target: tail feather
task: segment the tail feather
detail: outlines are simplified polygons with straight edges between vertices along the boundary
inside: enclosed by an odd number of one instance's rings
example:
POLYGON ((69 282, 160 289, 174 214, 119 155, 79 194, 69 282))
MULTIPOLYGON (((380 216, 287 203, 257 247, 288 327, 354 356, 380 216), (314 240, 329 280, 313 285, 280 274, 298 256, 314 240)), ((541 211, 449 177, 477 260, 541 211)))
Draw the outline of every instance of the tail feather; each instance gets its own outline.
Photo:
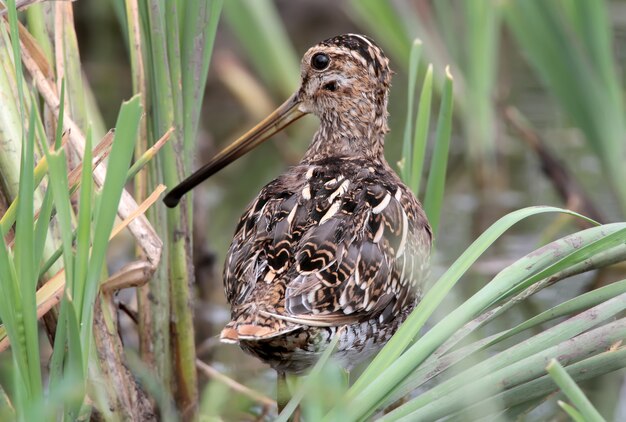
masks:
POLYGON ((221 332, 220 341, 227 343, 238 343, 242 341, 259 341, 277 337, 296 330, 303 326, 296 322, 287 320, 281 317, 285 313, 284 304, 285 285, 284 281, 279 280, 269 284, 257 284, 256 289, 249 302, 232 307, 232 319, 221 332))
POLYGON ((237 344, 240 341, 255 341, 269 339, 283 335, 301 328, 301 326, 281 319, 265 316, 255 313, 254 315, 246 314, 241 314, 235 319, 228 323, 221 332, 220 336, 220 340, 225 343, 237 344))
POLYGON ((239 336, 237 330, 230 326, 233 323, 231 322, 221 331, 220 336, 220 341, 224 343, 233 344, 238 344, 239 342, 239 336))

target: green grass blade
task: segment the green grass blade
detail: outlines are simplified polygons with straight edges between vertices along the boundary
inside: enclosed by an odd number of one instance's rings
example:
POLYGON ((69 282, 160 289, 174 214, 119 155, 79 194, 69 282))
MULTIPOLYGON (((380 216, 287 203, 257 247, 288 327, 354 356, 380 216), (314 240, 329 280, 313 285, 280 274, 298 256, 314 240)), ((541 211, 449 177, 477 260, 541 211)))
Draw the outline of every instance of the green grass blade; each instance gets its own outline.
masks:
POLYGON ((427 412, 430 416, 439 412, 454 412, 464 396, 475 402, 493 395, 497 386, 501 385, 498 380, 507 380, 509 386, 517 385, 544 374, 545 361, 555 355, 568 362, 576 362, 592 354, 605 350, 607 346, 626 334, 626 323, 624 319, 611 323, 581 335, 586 331, 611 318, 625 309, 626 295, 623 294, 565 321, 558 325, 489 358, 456 375, 396 409, 388 415, 389 420, 404 417, 425 417, 427 412))
MULTIPOLYGON (((50 189, 46 189, 44 198, 41 204, 35 228, 34 261, 35 268, 39 268, 44 254, 46 241, 50 225, 51 218, 54 207, 54 197, 53 193, 50 189)), ((36 130, 40 140, 43 140, 42 143, 46 143, 45 133, 38 107, 34 106, 30 110, 35 116, 36 130)), ((47 158, 45 164, 41 165, 42 158, 35 169, 35 186, 39 185, 44 176, 48 171, 47 158)), ((36 99, 34 95, 31 95, 31 104, 36 105, 36 99)), ((61 94, 61 102, 63 101, 64 95, 64 89, 62 83, 61 94)), ((38 273, 37 280, 41 277, 42 273, 38 273)), ((62 116, 61 118, 61 126, 62 124, 62 116)))
MULTIPOLYGON (((145 57, 144 66, 148 83, 147 90, 155 93, 147 107, 152 107, 151 117, 147 123, 149 133, 156 134, 164 132, 174 125, 173 114, 170 110, 172 106, 170 99, 170 82, 166 75, 168 68, 164 51, 165 33, 160 1, 149 2, 139 2, 139 19, 142 25, 141 31, 143 52, 134 51, 135 56, 141 54, 145 57)), ((172 381, 172 336, 170 330, 170 322, 172 318, 170 281, 169 276, 169 265, 160 265, 156 270, 150 288, 150 294, 154 299, 149 302, 151 327, 150 325, 151 336, 149 340, 154 354, 154 367, 158 377, 164 385, 170 385, 172 381)), ((175 186, 179 180, 173 148, 166 145, 162 153, 162 162, 149 169, 153 185, 147 184, 153 188, 160 179, 168 186, 175 186)), ((161 207, 154 207, 148 214, 159 237, 165 242, 169 235, 167 212, 161 207)), ((171 262, 169 255, 170 245, 163 249, 162 261, 171 262)), ((139 74, 140 70, 137 66, 134 73, 139 74)), ((136 49, 136 45, 131 45, 130 49, 136 49)), ((147 317, 142 317, 144 324, 147 317)), ((129 20, 134 26, 134 20, 129 20)), ((136 85, 136 89, 143 88, 136 85)))
MULTIPOLYGON (((12 355, 14 366, 14 370, 12 374, 14 384, 21 383, 24 387, 27 377, 27 367, 26 354, 22 353, 23 347, 23 343, 20 339, 21 335, 18 329, 18 318, 17 314, 21 312, 21 299, 18 284, 18 280, 12 256, 3 238, 0 238, 0 286, 2 293, 0 296, 0 316, 4 328, 12 344, 13 351, 12 355)), ((20 396, 20 390, 16 388, 15 405, 18 407, 25 398, 20 396)))
MULTIPOLYGON (((16 81, 10 37, 8 33, 9 29, 7 25, 0 25, 0 95, 4 98, 0 112, 0 147, 0 166, 3 172, 3 185, 6 195, 14 199, 18 196, 20 155, 22 135, 25 118, 22 117, 19 99, 15 87, 17 83, 16 81)), ((3 218, 2 230, 6 233, 7 229, 3 218)))
MULTIPOLYGON (((156 107, 153 118, 153 133, 163 133, 168 129, 175 124, 174 109, 174 105, 167 47, 165 13, 162 2, 155 0, 148 2, 147 9, 148 13, 144 16, 149 19, 149 28, 150 51, 152 56, 151 71, 151 80, 154 91, 154 100, 158 107, 156 107)), ((166 183, 172 182, 165 179, 166 183)), ((167 154, 164 159, 168 159, 167 154)))
MULTIPOLYGON (((490 416, 485 410, 487 404, 492 403, 500 403, 500 406, 511 407, 530 402, 543 397, 557 390, 557 388, 549 374, 509 389, 485 400, 481 401, 469 408, 464 409, 455 415, 457 418, 461 415, 469 411, 476 417, 482 416, 485 417, 490 416)), ((617 350, 604 352, 568 366, 566 369, 571 376, 578 382, 594 378, 622 368, 626 365, 626 348, 623 347, 617 350)), ((563 353, 568 353, 566 348, 563 353)))
POLYGON ((88 268, 89 257, 91 248, 91 229, 93 204, 92 153, 92 131, 89 129, 86 136, 82 167, 81 176, 79 205, 78 220, 78 225, 76 229, 76 235, 71 237, 76 237, 76 253, 74 262, 75 268, 73 273, 75 278, 71 292, 73 300, 72 310, 80 312, 83 307, 85 284, 88 268))
POLYGON ((502 334, 502 335, 495 338, 483 347, 486 348, 503 341, 519 333, 560 317, 566 316, 590 307, 595 306, 611 298, 626 292, 626 280, 622 280, 583 294, 560 304, 529 319, 502 334))
POLYGON ((447 67, 446 73, 435 135, 435 143, 428 178, 424 202, 424 209, 431 225, 433 232, 433 238, 437 236, 445 187, 445 183, 452 126, 453 104, 453 79, 447 67))
MULTIPOLYGON (((74 264, 72 227, 72 215, 69 184, 67 177, 68 171, 66 163, 66 157, 64 149, 50 151, 46 143, 43 143, 45 153, 49 168, 49 184, 53 193, 57 219, 59 223, 63 250, 62 251, 67 287, 70 292, 74 290, 73 282, 74 278, 73 272, 74 264)), ((63 110, 63 106, 61 102, 61 111, 63 110)))
MULTIPOLYGON (((176 128, 178 137, 183 131, 183 111, 182 88, 181 53, 179 20, 178 15, 177 2, 174 1, 164 2, 163 12, 165 19, 165 35, 164 39, 166 46, 166 62, 168 67, 167 78, 170 83, 168 102, 168 109, 171 108, 172 118, 171 122, 176 128)), ((182 166, 183 157, 177 156, 178 159, 182 166)), ((160 105, 165 107, 165 104, 160 105)))
MULTIPOLYGON (((133 164, 126 174, 126 182, 129 183, 133 178, 140 171, 154 158, 156 153, 154 149, 149 149, 140 157, 133 164)), ((42 265, 39 272, 40 277, 47 272, 63 253, 63 247, 61 246, 55 250, 42 265)), ((88 144, 91 145, 92 140, 91 130, 89 130, 86 139, 86 150, 88 144)), ((82 260, 81 247, 78 245, 77 250, 78 255, 76 259, 80 261, 82 260)), ((75 270, 79 273, 76 276, 77 279, 84 279, 85 275, 81 270, 75 270)), ((79 232, 78 230, 73 230, 72 237, 73 240, 77 239, 79 232)), ((91 169, 89 166, 87 177, 91 184, 92 178, 91 169)), ((90 237, 88 238, 84 233, 84 239, 78 243, 90 241, 90 237)), ((83 180, 81 185, 85 182, 86 178, 85 173, 82 173, 83 180)), ((85 198, 84 200, 81 195, 81 203, 87 203, 85 198)), ((86 155, 83 159, 83 163, 87 162, 86 155)), ((93 197, 94 204, 97 197, 93 197)), ((89 189, 93 192, 93 186, 89 189)), ((80 194, 86 196, 86 192, 80 194)), ((90 149, 89 154, 93 154, 90 149)), ((94 217, 90 213, 90 218, 94 217)), ((78 267, 78 262, 74 264, 78 267)), ((95 208, 92 204, 91 209, 95 208)), ((72 193, 75 189, 71 189, 72 193)), ((81 218, 79 214, 79 222, 81 218)))
MULTIPOLYGON (((45 244, 49 228, 54 203, 53 202, 53 195, 51 190, 46 190, 39 213, 35 227, 35 232, 33 256, 34 260, 35 268, 38 268, 42 262, 45 244)), ((39 278, 40 273, 38 273, 36 278, 39 278)))
POLYGON ((580 412, 584 420, 591 422, 604 422, 604 419, 594 407, 578 386, 556 359, 552 359, 546 368, 547 371, 554 381, 580 412))
POLYGON ((85 373, 83 368, 88 366, 88 361, 87 356, 82 354, 79 323, 77 317, 79 314, 78 310, 70 299, 66 297, 67 307, 68 312, 65 313, 67 328, 67 360, 62 382, 66 384, 72 383, 75 390, 70 399, 65 402, 65 414, 67 420, 77 420, 85 395, 85 373))
MULTIPOLYGON (((49 184, 54 200, 54 206, 59 224, 62 243, 58 250, 48 259, 38 274, 43 275, 58 257, 62 255, 63 259, 66 283, 65 294, 62 298, 50 367, 50 379, 49 384, 51 391, 63 388, 66 373, 65 362, 72 367, 86 365, 82 360, 74 361, 76 357, 76 353, 66 354, 66 346, 75 349, 76 342, 80 343, 79 335, 74 331, 68 331, 68 322, 71 317, 75 321, 77 317, 75 309, 69 304, 67 295, 75 295, 77 285, 81 285, 75 276, 75 265, 73 225, 72 226, 73 213, 71 206, 71 191, 69 185, 65 151, 61 146, 62 131, 64 110, 65 84, 62 82, 59 116, 55 140, 55 150, 51 152, 46 142, 42 142, 49 169, 49 184)), ((80 404, 63 402, 63 406, 66 416, 70 419, 75 418, 82 401, 82 394, 78 394, 80 398, 80 404)), ((90 146, 85 152, 85 157, 90 160, 90 146)), ((90 165, 87 172, 91 172, 90 165)))
MULTIPOLYGON (((73 228, 72 224, 73 212, 70 205, 71 192, 67 176, 68 172, 65 152, 62 147, 62 143, 65 109, 65 82, 64 79, 61 83, 59 110, 59 117, 55 134, 55 150, 50 152, 43 127, 39 127, 39 136, 43 140, 42 144, 48 165, 49 177, 49 184, 52 190, 54 205, 61 230, 61 244, 58 252, 62 252, 67 287, 73 292, 74 275, 73 272, 74 267, 73 242, 74 239, 72 235, 73 228), (49 165, 52 158, 53 164, 49 165)), ((56 257, 52 262, 50 256, 44 265, 45 270, 40 270, 39 276, 44 275, 62 253, 54 253, 51 255, 56 257)))
POLYGON ((407 101, 407 112, 403 137, 402 158, 400 168, 403 180, 409 180, 409 173, 411 166, 413 130, 414 103, 415 99, 415 91, 420 59, 422 48, 422 42, 417 39, 412 43, 409 62, 407 101))
POLYGON ((485 309, 527 288, 538 281, 566 268, 570 266, 574 263, 580 263, 598 253, 624 243, 626 240, 626 226, 621 223, 615 223, 609 225, 601 226, 610 230, 617 228, 619 229, 606 235, 600 239, 598 239, 586 244, 547 268, 529 277, 521 283, 513 286, 494 299, 491 303, 487 304, 485 309))
POLYGON ((500 8, 480 0, 469 0, 462 2, 466 24, 466 39, 464 45, 467 50, 466 60, 464 66, 466 70, 467 98, 468 112, 464 117, 467 129, 470 152, 476 160, 488 163, 494 161, 495 157, 496 140, 495 123, 496 118, 493 97, 497 82, 496 72, 497 68, 500 19, 500 8))
POLYGON ((52 62, 53 53, 52 55, 53 48, 47 31, 44 12, 42 4, 31 4, 26 10, 28 29, 31 34, 37 42, 44 55, 49 62, 52 62))
POLYGON ((29 115, 28 136, 23 138, 22 157, 20 168, 20 176, 19 195, 21 199, 18 204, 17 213, 14 252, 14 257, 22 302, 20 309, 16 315, 17 330, 24 335, 24 349, 16 351, 16 353, 26 353, 28 364, 28 385, 30 399, 37 403, 42 399, 42 381, 39 360, 39 345, 37 327, 36 302, 35 295, 38 275, 35 270, 34 253, 34 155, 35 133, 35 113, 29 115))
POLYGON ((412 148, 412 156, 411 160, 409 186, 417 196, 420 192, 422 174, 425 158, 426 147, 428 140, 430 121, 432 96, 433 66, 429 65, 424 79, 417 112, 414 138, 412 148))
POLYGON ((585 418, 582 415, 577 409, 567 403, 564 402, 559 400, 557 403, 570 418, 575 422, 586 422, 585 418))
POLYGON ((182 69, 184 125, 183 129, 185 172, 190 171, 192 154, 194 149, 202 103, 205 90, 209 66, 211 60, 217 28, 224 1, 220 0, 188 0, 185 5, 183 32, 181 43, 181 62, 186 64, 182 69))
MULTIPOLYGON (((490 311, 487 319, 484 313, 458 331, 425 362, 401 384, 392 395, 385 399, 385 405, 390 404, 403 397, 422 385, 438 373, 444 371, 450 366, 471 355, 501 342, 523 331, 528 330, 550 320, 580 312, 626 292, 626 280, 624 280, 584 294, 561 304, 530 319, 515 327, 482 339, 460 349, 447 352, 469 334, 491 320, 502 312, 493 313, 490 311)), ((580 240, 577 233, 552 243, 547 247, 542 248, 543 252, 537 251, 532 253, 534 260, 522 260, 521 264, 528 266, 542 265, 538 254, 543 253, 547 258, 557 250, 563 254, 567 254, 573 239, 580 240)), ((506 309, 505 305, 498 309, 506 309)))
POLYGON ((104 263, 108 246, 108 241, 117 212, 117 208, 126 179, 126 171, 129 167, 138 131, 141 109, 139 97, 135 96, 130 100, 123 103, 117 120, 115 136, 108 162, 115 163, 115 169, 110 167, 104 182, 98 207, 95 212, 93 243, 85 284, 85 293, 82 301, 83 305, 80 316, 82 349, 85 356, 89 356, 92 343, 93 304, 99 287, 99 280, 104 263))
MULTIPOLYGON (((56 129, 55 136, 55 150, 61 149, 64 126, 65 98, 66 93, 65 84, 65 80, 61 80, 61 88, 59 100, 59 116, 56 129)), ((42 139, 46 139, 43 136, 42 139)))
MULTIPOLYGON (((190 302, 191 271, 190 238, 179 233, 189 233, 190 223, 187 218, 190 214, 183 214, 191 205, 191 197, 187 196, 181 207, 166 210, 159 208, 155 210, 157 231, 167 242, 165 258, 169 265, 159 267, 151 287, 151 292, 155 299, 154 308, 159 315, 153 318, 155 338, 154 345, 157 371, 165 384, 169 384, 172 373, 176 376, 177 392, 177 399, 182 407, 188 406, 195 409, 197 398, 197 386, 195 362, 195 341, 192 328, 193 317, 190 302), (170 320, 176 320, 176 325, 172 326, 170 320)), ((172 134, 172 140, 163 147, 160 175, 167 186, 172 187, 179 183, 182 173, 184 160, 177 151, 184 150, 180 117, 179 95, 178 88, 173 89, 172 84, 179 84, 171 70, 175 68, 181 57, 169 57, 181 53, 172 49, 166 50, 170 37, 163 30, 174 21, 163 15, 168 9, 156 0, 149 3, 148 14, 150 25, 150 40, 152 56, 151 68, 154 88, 157 93, 153 102, 153 133, 165 133, 170 127, 175 126, 177 130, 172 134)))
POLYGON ((128 16, 127 18, 125 6, 130 2, 124 0, 111 0, 110 2, 115 16, 120 24, 121 29, 123 38, 127 43, 129 40, 129 30, 127 22, 128 16))
POLYGON ((61 20, 62 24, 56 27, 55 34, 55 39, 60 45, 55 45, 56 53, 59 55, 55 58, 61 65, 63 81, 66 98, 66 104, 74 122, 83 130, 89 126, 92 119, 88 114, 90 110, 87 106, 85 94, 85 88, 81 66, 77 35, 72 21, 73 13, 71 10, 72 6, 68 4, 55 7, 55 19, 61 20))
MULTIPOLYGON (((0 232, 2 235, 6 235, 15 221, 17 213, 17 207, 19 200, 19 195, 16 195, 13 201, 5 213, 0 219, 0 232)), ((41 159, 35 168, 35 179, 34 186, 38 187, 43 179, 48 174, 48 164, 46 159, 41 159)), ((40 140, 45 140, 46 136, 45 132, 39 111, 37 107, 32 107, 31 112, 35 114, 36 132, 40 140)), ((64 104, 64 84, 62 83, 60 99, 60 104, 64 104)), ((62 132, 61 128, 63 117, 60 116, 58 127, 59 127, 58 132, 62 132)), ((37 104, 36 100, 34 96, 31 96, 31 104, 37 104)), ((59 135, 59 144, 61 133, 59 135)))

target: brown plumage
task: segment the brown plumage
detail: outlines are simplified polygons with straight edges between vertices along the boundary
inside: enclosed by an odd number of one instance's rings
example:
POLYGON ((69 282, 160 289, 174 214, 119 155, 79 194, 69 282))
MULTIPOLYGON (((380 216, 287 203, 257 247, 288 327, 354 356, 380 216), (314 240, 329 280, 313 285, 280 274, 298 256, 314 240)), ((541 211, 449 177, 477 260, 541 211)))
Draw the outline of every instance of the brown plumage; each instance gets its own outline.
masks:
POLYGON ((242 216, 229 249, 224 271, 224 283, 232 319, 221 332, 221 341, 239 344, 243 349, 268 363, 279 372, 303 372, 312 365, 337 332, 340 338, 335 356, 347 369, 379 350, 393 334, 423 295, 431 245, 431 231, 421 205, 386 162, 383 152, 384 137, 387 132, 387 102, 392 73, 387 58, 371 39, 360 35, 348 34, 326 40, 308 50, 301 61, 301 88, 273 113, 167 194, 164 201, 167 206, 176 206, 183 195, 202 181, 303 115, 311 113, 319 117, 321 124, 301 162, 264 187, 242 216))
MULTIPOLYGON (((302 86, 283 107, 297 114, 313 113, 320 118, 321 125, 301 162, 264 187, 244 213, 238 225, 226 259, 224 274, 226 297, 232 308, 230 321, 221 333, 222 341, 235 343, 280 371, 301 373, 313 364, 335 334, 342 328, 336 356, 344 366, 349 367, 378 351, 390 337, 423 295, 431 242, 431 231, 421 205, 386 162, 383 153, 384 137, 387 132, 387 100, 392 74, 386 56, 368 37, 348 34, 324 41, 308 50, 303 58, 301 68, 302 86)), ((260 129, 267 132, 269 123, 260 129)), ((289 120, 272 133, 294 120, 289 120)))

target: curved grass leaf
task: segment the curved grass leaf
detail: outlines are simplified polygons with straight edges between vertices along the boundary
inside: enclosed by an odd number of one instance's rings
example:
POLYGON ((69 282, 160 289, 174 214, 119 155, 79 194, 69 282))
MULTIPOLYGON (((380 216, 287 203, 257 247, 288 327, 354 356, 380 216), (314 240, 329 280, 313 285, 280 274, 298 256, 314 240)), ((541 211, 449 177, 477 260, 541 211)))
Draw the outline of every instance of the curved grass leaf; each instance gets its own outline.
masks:
MULTIPOLYGON (((489 408, 488 403, 498 403, 502 406, 509 408, 531 402, 547 395, 557 390, 557 387, 550 376, 544 375, 542 377, 509 389, 471 406, 452 416, 457 418, 470 411, 473 417, 491 417, 492 415, 487 411, 489 408)), ((626 367, 626 346, 621 348, 604 352, 580 361, 568 366, 565 368, 569 375, 577 382, 579 382, 597 377, 620 369, 626 367)))
POLYGON ((560 317, 572 314, 596 305, 616 296, 626 292, 626 280, 622 280, 583 294, 560 304, 529 319, 495 338, 483 347, 486 348, 503 341, 519 333, 560 317))
MULTIPOLYGON (((587 243, 573 244, 571 253, 563 256, 557 255, 550 260, 546 257, 540 257, 539 261, 544 260, 543 264, 535 266, 529 264, 528 259, 532 258, 532 254, 520 260, 500 273, 486 286, 457 308, 428 332, 390 367, 389 378, 385 379, 386 373, 382 375, 370 385, 370 394, 379 395, 381 390, 374 391, 379 381, 383 388, 393 385, 393 380, 400 382, 423 361, 457 329, 478 314, 477 309, 481 312, 493 303, 496 298, 500 298, 512 291, 517 290, 516 286, 527 286, 544 278, 554 274, 566 267, 582 262, 602 248, 607 248, 613 246, 614 242, 624 242, 626 235, 626 223, 616 224, 585 230, 578 235, 593 233, 597 235, 598 229, 604 233, 600 239, 592 239, 587 243), (531 273, 526 275, 525 270, 531 273), (513 270, 516 266, 518 271, 513 270)), ((391 387, 387 392, 392 392, 396 387, 391 387)), ((377 400, 382 401, 382 397, 378 396, 377 400)))
MULTIPOLYGON (((465 251, 449 268, 430 289, 406 321, 359 378, 348 392, 348 398, 354 397, 369 386, 373 380, 395 361, 418 334, 426 321, 454 285, 492 243, 496 241, 505 231, 518 222, 530 216, 545 213, 561 212, 586 218, 576 213, 553 207, 530 207, 513 212, 501 218, 488 229, 475 241, 465 251)), ((403 373, 408 374, 410 370, 403 373)))
MULTIPOLYGON (((533 328, 545 322, 593 307, 614 297, 626 292, 626 279, 576 297, 538 315, 511 329, 495 334, 449 353, 449 349, 469 333, 464 333, 459 337, 459 332, 467 329, 464 327, 443 345, 423 364, 415 371, 398 387, 394 393, 385 399, 383 406, 389 405, 400 399, 457 363, 480 350, 484 350, 526 330, 533 328)), ((471 331, 482 325, 485 318, 485 313, 472 322, 471 331)))
POLYGON ((626 319, 622 319, 585 333, 584 332, 626 309, 626 293, 606 302, 565 321, 560 324, 487 359, 456 375, 396 409, 387 415, 384 420, 391 420, 403 417, 410 417, 415 420, 437 419, 438 415, 453 413, 469 403, 474 403, 494 395, 504 388, 514 386, 541 376, 545 373, 545 362, 557 355, 564 363, 571 364, 591 355, 604 351, 614 342, 626 336, 626 319))

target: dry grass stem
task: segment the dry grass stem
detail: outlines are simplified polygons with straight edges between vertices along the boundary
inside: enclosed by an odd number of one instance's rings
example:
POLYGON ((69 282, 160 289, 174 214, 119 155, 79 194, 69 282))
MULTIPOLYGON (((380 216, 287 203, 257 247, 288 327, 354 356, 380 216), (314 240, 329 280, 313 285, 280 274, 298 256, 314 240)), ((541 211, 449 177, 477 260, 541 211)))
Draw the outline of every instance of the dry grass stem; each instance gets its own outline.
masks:
MULTIPOLYGON (((597 208, 594 203, 570 172, 546 147, 545 142, 533 128, 529 124, 519 110, 514 107, 508 106, 503 113, 506 120, 518 134, 520 139, 524 141, 536 155, 541 164, 541 168, 546 177, 550 180, 558 193, 568 208, 581 213, 597 221, 601 222, 606 220, 597 208)), ((584 228, 590 227, 589 223, 580 219, 575 219, 576 224, 584 228)))
POLYGON ((196 367, 204 374, 208 377, 222 383, 237 392, 242 394, 263 405, 264 406, 273 407, 277 406, 275 401, 241 384, 229 377, 221 373, 211 366, 198 359, 196 361, 196 367))

